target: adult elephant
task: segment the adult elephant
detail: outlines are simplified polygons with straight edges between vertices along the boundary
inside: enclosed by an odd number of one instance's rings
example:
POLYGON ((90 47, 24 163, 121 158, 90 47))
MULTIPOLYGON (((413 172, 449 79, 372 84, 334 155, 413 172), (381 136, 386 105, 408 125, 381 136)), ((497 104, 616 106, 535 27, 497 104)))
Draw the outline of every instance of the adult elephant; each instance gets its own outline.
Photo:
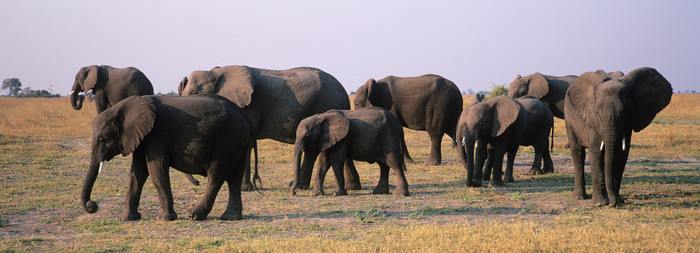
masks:
POLYGON ((116 68, 106 65, 93 65, 82 67, 76 75, 74 83, 70 95, 72 107, 76 110, 81 110, 84 99, 84 95, 79 95, 80 92, 87 92, 91 90, 94 95, 94 99, 96 108, 98 114, 124 99, 130 96, 153 95, 153 87, 151 83, 144 73, 134 67, 116 68))
MULTIPOLYGON (((370 79, 362 86, 357 89, 354 100, 355 108, 363 108, 371 106, 381 107, 389 111, 401 122, 402 126, 415 130, 423 130, 428 132, 431 142, 430 154, 424 165, 441 165, 441 144, 443 135, 446 134, 452 138, 454 144, 456 139, 456 125, 462 110, 463 102, 461 94, 458 88, 452 81, 435 74, 428 74, 416 77, 403 77, 389 76, 379 80, 370 79)), ((406 147, 405 140, 401 140, 405 151, 406 160, 412 161, 406 147)))
MULTIPOLYGON (((117 68, 106 65, 93 65, 82 67, 76 74, 70 97, 72 107, 76 110, 81 110, 85 96, 78 93, 92 91, 97 113, 100 113, 128 97, 132 96, 153 95, 153 86, 145 74, 135 67, 117 68)), ((186 177, 192 184, 199 185, 199 181, 187 174, 186 177)))
POLYGON ((624 202, 619 193, 622 177, 629 153, 632 131, 639 132, 649 125, 658 113, 669 104, 672 94, 671 84, 655 69, 642 66, 617 79, 611 79, 606 76, 591 72, 584 73, 572 85, 567 92, 565 103, 566 123, 566 128, 575 170, 575 182, 572 196, 579 199, 589 198, 585 192, 584 163, 586 153, 585 149, 589 148, 593 198, 594 204, 600 206, 608 205, 615 206, 624 202))
MULTIPOLYGON (((291 144, 295 142, 297 126, 301 120, 312 115, 325 112, 331 109, 339 109, 350 110, 350 105, 347 93, 339 81, 329 74, 319 69, 308 67, 301 67, 284 70, 270 70, 238 65, 222 66, 206 71, 193 71, 189 77, 184 77, 179 86, 178 93, 183 96, 204 93, 214 93, 222 96, 232 101, 244 110, 251 118, 258 139, 272 139, 285 143, 291 144)), ((360 189, 359 177, 356 171, 350 171, 346 176, 346 189, 360 189)), ((253 189, 250 179, 250 171, 248 165, 241 188, 248 191, 253 189)), ((308 188, 311 180, 311 174, 303 176, 298 185, 302 188, 308 188)))
POLYGON ((178 217, 173 208, 173 198, 170 185, 169 172, 170 167, 185 173, 203 175, 209 178, 204 196, 191 210, 191 219, 206 219, 214 204, 217 193, 225 181, 229 186, 228 206, 221 216, 222 220, 242 219, 242 205, 240 185, 246 160, 253 148, 257 153, 256 140, 251 121, 243 111, 227 99, 214 95, 201 95, 188 97, 160 96, 132 96, 118 103, 111 108, 96 116, 93 123, 92 154, 88 172, 80 195, 82 207, 89 213, 97 212, 98 206, 90 197, 97 175, 104 162, 121 153, 124 157, 132 153, 132 160, 127 192, 125 211, 122 220, 138 220, 142 217, 138 210, 141 193, 147 178, 151 177, 159 196, 162 212, 158 218, 162 220, 173 220, 178 217))

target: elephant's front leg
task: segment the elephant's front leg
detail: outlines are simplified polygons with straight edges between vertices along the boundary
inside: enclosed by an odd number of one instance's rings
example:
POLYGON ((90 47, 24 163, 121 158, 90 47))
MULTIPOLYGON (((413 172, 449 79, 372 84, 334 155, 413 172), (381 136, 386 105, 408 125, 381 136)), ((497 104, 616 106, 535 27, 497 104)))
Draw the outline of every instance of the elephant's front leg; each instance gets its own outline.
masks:
POLYGON ((505 182, 514 182, 513 171, 514 162, 517 151, 517 148, 508 152, 507 153, 506 169, 505 176, 505 182))
POLYGON ((603 155, 606 147, 605 147, 599 143, 603 142, 598 138, 597 141, 591 142, 597 144, 597 146, 593 145, 589 145, 590 159, 590 163, 592 183, 592 197, 594 205, 599 206, 605 206, 609 204, 608 196, 606 191, 605 172, 605 159, 603 155), (602 151, 599 147, 603 147, 602 151))
POLYGON ((574 184, 574 188, 572 192, 572 197, 578 199, 586 199, 590 198, 585 191, 585 185, 586 187, 584 172, 584 163, 586 156, 586 152, 585 148, 581 145, 576 137, 572 128, 567 124, 567 135, 574 168, 574 177, 575 175, 574 184))
POLYGON ((138 212, 138 208, 143 187, 149 175, 148 169, 147 169, 145 157, 141 153, 135 152, 132 156, 132 162, 128 190, 126 196, 126 203, 125 212, 120 219, 125 221, 136 220, 140 220, 142 215, 138 212))
POLYGON ((148 161, 148 170, 152 177, 152 180, 154 184, 160 200, 162 211, 158 218, 161 220, 171 221, 177 219, 177 215, 174 210, 173 205, 173 199, 172 195, 170 182, 169 177, 169 166, 166 161, 169 159, 159 158, 155 158, 155 159, 148 161))

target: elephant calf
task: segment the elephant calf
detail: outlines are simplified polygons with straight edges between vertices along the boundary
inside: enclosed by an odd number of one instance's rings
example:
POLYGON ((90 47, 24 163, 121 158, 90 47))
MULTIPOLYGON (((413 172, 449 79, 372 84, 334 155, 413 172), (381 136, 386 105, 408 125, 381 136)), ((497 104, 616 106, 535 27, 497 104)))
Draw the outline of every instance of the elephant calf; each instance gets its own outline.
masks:
POLYGON ((544 160, 544 172, 553 172, 553 165, 549 151, 548 142, 549 133, 553 120, 552 112, 540 101, 531 97, 525 97, 515 100, 507 96, 503 95, 483 102, 474 103, 463 110, 457 128, 457 137, 462 139, 463 147, 458 149, 458 157, 463 166, 467 169, 467 186, 481 186, 481 178, 488 179, 489 175, 493 169, 493 177, 490 182, 494 185, 502 185, 502 166, 504 153, 508 153, 507 165, 505 178, 506 182, 513 182, 513 165, 518 146, 533 146, 535 150, 535 158, 529 174, 543 173, 540 169, 541 161, 544 160))
POLYGON ((118 154, 125 156, 133 153, 125 211, 122 220, 137 220, 141 218, 138 208, 141 192, 147 178, 150 174, 159 196, 162 210, 159 219, 166 220, 175 220, 177 216, 173 208, 173 199, 169 178, 169 166, 185 173, 205 176, 209 178, 205 195, 191 211, 191 218, 200 220, 205 219, 211 210, 218 192, 224 181, 229 185, 229 196, 227 209, 221 216, 222 220, 242 219, 241 184, 246 158, 250 156, 250 150, 255 149, 257 159, 256 139, 251 121, 241 109, 229 100, 216 95, 199 95, 184 97, 160 96, 133 96, 125 99, 96 116, 93 122, 92 155, 89 169, 82 188, 81 201, 84 209, 90 213, 96 212, 99 206, 89 198, 99 170, 101 170, 104 161, 108 161, 118 154))
POLYGON ((303 119, 297 129, 294 155, 295 159, 295 179, 290 189, 293 195, 302 177, 313 169, 313 165, 320 153, 319 168, 314 184, 314 195, 322 195, 324 178, 330 166, 332 165, 338 187, 335 196, 346 195, 343 166, 344 162, 350 170, 356 170, 351 160, 358 160, 372 163, 377 162, 381 170, 379 182, 372 194, 389 194, 388 180, 389 168, 393 169, 396 175, 397 187, 392 194, 409 196, 408 184, 405 177, 404 149, 401 144, 404 135, 401 123, 389 112, 379 107, 369 107, 364 109, 352 110, 332 110, 303 119), (306 153, 302 164, 302 153, 306 153))

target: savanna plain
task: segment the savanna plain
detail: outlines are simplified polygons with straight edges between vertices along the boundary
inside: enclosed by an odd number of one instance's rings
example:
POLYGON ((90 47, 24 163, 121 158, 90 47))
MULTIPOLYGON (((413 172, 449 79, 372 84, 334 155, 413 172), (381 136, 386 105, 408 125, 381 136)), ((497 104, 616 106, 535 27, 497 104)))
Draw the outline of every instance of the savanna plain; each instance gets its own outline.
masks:
MULTIPOLYGON (((259 140, 260 171, 264 185, 260 192, 243 192, 244 219, 239 221, 222 221, 217 218, 224 211, 228 192, 225 185, 220 191, 213 210, 206 221, 189 220, 187 212, 204 193, 204 186, 191 185, 179 171, 171 170, 170 175, 178 220, 170 222, 156 220, 160 207, 153 183, 147 183, 142 195, 140 209, 142 220, 127 222, 117 220, 123 211, 130 157, 118 157, 107 163, 95 184, 92 197, 101 207, 95 214, 88 214, 80 207, 79 194, 90 158, 91 122, 95 115, 94 104, 86 102, 84 110, 76 111, 70 107, 68 98, 0 98, 0 250, 7 252, 79 251, 84 252, 125 251, 165 251, 188 252, 212 251, 277 252, 301 251, 314 252, 384 252, 407 251, 417 252, 508 251, 631 251, 700 252, 700 106, 700 94, 674 94, 670 103, 644 131, 633 134, 630 155, 622 182, 621 193, 626 203, 616 208, 593 206, 591 200, 577 200, 570 196, 573 185, 573 170, 563 120, 555 119, 553 158, 556 173, 533 176, 525 175, 533 158, 533 148, 520 148, 515 167, 516 182, 499 187, 466 188, 466 170, 456 160, 455 151, 448 136, 443 138, 443 164, 439 166, 422 166, 429 152, 427 132, 405 130, 408 148, 416 162, 407 164, 407 176, 411 197, 370 194, 380 175, 377 164, 356 162, 363 188, 344 197, 312 196, 309 190, 298 191, 296 196, 290 196, 287 185, 293 177, 293 146, 269 140, 259 140)), ((326 180, 326 193, 336 186, 331 171, 326 180)), ((587 181, 590 186, 589 170, 586 166, 587 181)), ((465 105, 471 98, 465 96, 465 105)), ((203 183, 205 178, 196 176, 203 183)))

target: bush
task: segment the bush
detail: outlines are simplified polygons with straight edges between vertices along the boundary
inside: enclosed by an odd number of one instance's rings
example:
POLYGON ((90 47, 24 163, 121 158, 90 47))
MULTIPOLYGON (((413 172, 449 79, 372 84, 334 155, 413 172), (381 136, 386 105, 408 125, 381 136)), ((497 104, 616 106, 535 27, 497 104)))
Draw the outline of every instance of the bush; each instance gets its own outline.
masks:
POLYGON ((491 93, 484 98, 484 101, 501 95, 506 95, 508 94, 508 90, 505 86, 505 84, 497 85, 495 84, 491 87, 493 87, 491 93))

